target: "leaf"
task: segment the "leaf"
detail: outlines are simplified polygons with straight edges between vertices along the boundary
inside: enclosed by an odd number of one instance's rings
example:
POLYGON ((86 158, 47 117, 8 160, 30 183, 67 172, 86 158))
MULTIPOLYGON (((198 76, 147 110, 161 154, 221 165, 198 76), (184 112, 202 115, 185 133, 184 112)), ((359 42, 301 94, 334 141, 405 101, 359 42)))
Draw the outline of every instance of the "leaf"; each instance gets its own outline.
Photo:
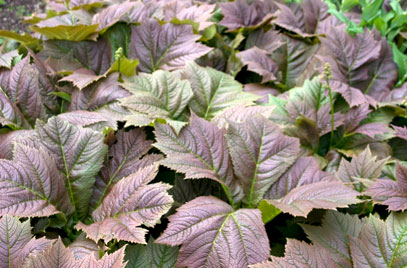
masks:
POLYGON ((407 218, 405 213, 401 214, 391 213, 385 222, 376 216, 370 215, 366 223, 362 228, 359 239, 352 237, 350 239, 350 249, 352 253, 352 258, 355 268, 370 267, 386 267, 393 268, 402 267, 407 265, 406 243, 407 237, 407 218))
POLYGON ((158 69, 172 70, 184 67, 186 61, 194 60, 207 53, 211 50, 210 48, 195 42, 200 36, 194 35, 190 25, 175 25, 168 23, 161 26, 155 19, 146 19, 141 26, 132 26, 132 33, 129 48, 129 58, 136 59, 140 61, 138 68, 140 72, 153 72, 158 69))
POLYGON ((121 100, 121 105, 136 113, 127 117, 130 121, 132 125, 140 126, 144 126, 158 119, 163 119, 168 120, 169 124, 178 129, 185 124, 182 119, 186 107, 191 99, 193 94, 190 85, 187 81, 177 78, 175 74, 163 70, 159 70, 151 74, 142 74, 132 77, 125 77, 122 86, 128 90, 133 95, 121 100), (146 118, 142 120, 138 119, 139 116, 146 118))
POLYGON ((73 207, 66 192, 63 178, 59 173, 53 160, 48 153, 41 149, 39 150, 30 148, 20 144, 15 144, 13 161, 7 160, 0 160, 0 215, 16 215, 26 217, 43 216, 47 216, 61 212, 68 214, 73 213, 73 207))
POLYGON ((72 14, 65 14, 65 15, 53 17, 42 21, 30 27, 32 30, 41 34, 45 36, 49 39, 53 39, 66 40, 78 42, 89 38, 90 35, 97 32, 98 26, 97 24, 90 25, 86 25, 81 23, 77 23, 78 20, 74 18, 72 14))
POLYGON ((117 127, 115 121, 113 122, 101 114, 96 112, 92 112, 80 110, 77 111, 69 112, 58 115, 58 117, 64 120, 65 121, 67 121, 73 125, 85 127, 93 129, 97 131, 102 131, 104 127, 109 127, 114 129, 117 127))
POLYGON ((356 156, 354 156, 350 162, 343 157, 340 164, 335 176, 344 182, 348 182, 357 183, 355 187, 359 192, 364 188, 358 183, 358 179, 367 179, 373 182, 380 176, 383 168, 387 162, 388 158, 377 160, 376 161, 377 157, 372 155, 372 154, 368 145, 365 150, 356 156))
POLYGON ((322 226, 315 226, 302 224, 301 226, 311 241, 320 248, 326 249, 329 253, 329 257, 340 267, 353 267, 352 264, 353 263, 350 250, 350 237, 359 237, 363 224, 356 215, 343 214, 332 211, 327 211, 323 221, 322 226))
POLYGON ((109 122, 109 125, 114 124, 118 121, 123 120, 124 116, 129 114, 129 111, 119 105, 119 99, 131 95, 119 85, 117 72, 107 76, 107 78, 103 78, 99 81, 89 86, 82 90, 74 90, 71 97, 72 98, 69 109, 71 111, 86 110, 98 113, 101 116, 105 118, 105 120, 109 122))
POLYGON ((134 7, 137 6, 137 3, 129 2, 122 2, 124 3, 114 4, 109 6, 103 9, 100 13, 96 13, 96 14, 92 19, 92 24, 97 25, 98 25, 98 31, 102 34, 110 27, 112 26, 120 20, 127 13, 134 7))
POLYGON ((96 175, 102 166, 104 156, 107 150, 107 146, 103 142, 104 137, 102 133, 72 125, 58 117, 52 117, 46 124, 40 121, 37 122, 36 131, 31 139, 34 144, 49 153, 54 159, 58 169, 64 176, 67 189, 69 194, 69 198, 76 210, 79 216, 84 216, 87 212, 96 175))
POLYGON ((108 157, 106 157, 101 170, 96 177, 96 181, 91 202, 95 209, 99 206, 103 199, 110 191, 113 185, 121 179, 134 173, 140 169, 150 165, 157 161, 162 159, 162 156, 157 154, 151 154, 147 155, 147 153, 151 148, 152 141, 146 140, 146 136, 143 129, 135 129, 125 133, 123 130, 118 131, 116 135, 118 141, 110 147, 108 157))
POLYGON ((262 76, 262 83, 264 83, 277 80, 276 76, 278 69, 278 65, 262 50, 256 47, 253 47, 249 49, 238 53, 236 56, 241 58, 243 64, 248 66, 248 70, 257 73, 262 76))
POLYGON ((296 188, 301 186, 323 181, 337 181, 330 173, 322 171, 319 166, 318 161, 313 157, 299 157, 273 184, 268 189, 265 194, 264 198, 269 199, 277 199, 282 198, 286 195, 292 190, 296 188))
POLYGON ((74 242, 69 245, 69 249, 73 254, 76 260, 83 259, 90 255, 96 258, 97 260, 99 257, 99 247, 95 242, 91 240, 86 238, 86 234, 85 233, 81 233, 75 240, 74 242))
POLYGON ((359 203, 361 201, 355 197, 359 196, 359 193, 347 187, 340 182, 324 181, 314 183, 305 185, 295 188, 282 198, 277 200, 267 200, 268 202, 281 210, 294 216, 301 216, 306 217, 309 212, 314 208, 325 209, 335 209, 338 207, 346 207, 351 204, 359 203))
POLYGON ((282 40, 283 45, 281 46, 271 54, 271 58, 274 62, 278 64, 279 70, 281 74, 278 78, 281 83, 283 84, 285 89, 290 89, 297 85, 297 81, 300 77, 306 70, 318 48, 318 45, 310 45, 304 42, 285 36, 282 40))
POLYGON ((218 129, 215 124, 211 123, 192 114, 190 120, 190 124, 182 129, 178 135, 169 125, 156 124, 155 130, 155 134, 157 142, 153 145, 166 155, 166 158, 159 163, 180 173, 185 173, 185 179, 209 178, 219 182, 228 188, 228 199, 236 201, 240 201, 242 197, 242 190, 236 178, 233 173, 231 160, 229 154, 225 137, 226 131, 222 129, 218 129))
POLYGON ((95 75, 92 71, 85 68, 81 68, 81 69, 76 70, 71 74, 59 80, 59 82, 67 81, 70 82, 79 89, 81 90, 86 87, 102 78, 103 77, 105 77, 105 75, 95 75))
POLYGON ((12 63, 14 58, 18 56, 19 56, 18 50, 13 50, 6 53, 1 53, 0 60, 0 67, 4 67, 10 69, 12 68, 12 63))
POLYGON ((4 71, 0 74, 1 78, 1 84, 2 90, 0 90, 0 102, 0 108, 2 109, 3 117, 14 123, 18 126, 22 126, 28 128, 35 123, 36 119, 46 119, 46 111, 40 94, 41 90, 39 83, 39 72, 29 63, 30 57, 28 56, 21 61, 10 71, 4 71))
POLYGON ((75 267, 76 263, 75 259, 73 255, 69 250, 69 249, 65 247, 60 238, 50 247, 46 250, 38 254, 31 255, 27 263, 26 267, 33 267, 50 268, 55 267, 64 268, 68 268, 75 267))
POLYGON ((245 121, 252 117, 257 115, 261 115, 266 118, 270 118, 273 111, 273 107, 265 106, 249 106, 245 107, 245 106, 238 105, 227 109, 213 118, 212 120, 219 128, 223 128, 228 129, 229 123, 231 122, 240 123, 245 121))
POLYGON ((113 239, 122 240, 134 243, 146 243, 145 240, 146 229, 139 227, 142 224, 148 227, 153 227, 160 218, 163 215, 170 209, 173 201, 171 197, 166 191, 172 187, 166 184, 158 183, 146 185, 154 179, 158 171, 158 165, 154 164, 146 167, 122 179, 112 187, 111 191, 106 196, 100 206, 91 214, 94 221, 91 225, 86 225, 81 222, 77 224, 76 229, 85 231, 88 237, 96 242, 102 238, 106 244, 113 239))
POLYGON ((81 260, 78 261, 78 267, 81 268, 108 268, 113 267, 118 268, 122 268, 126 267, 126 262, 124 262, 124 254, 126 246, 124 246, 117 250, 113 253, 109 254, 105 254, 100 260, 96 260, 93 255, 88 255, 85 259, 81 260))
POLYGON ((223 18, 219 23, 219 25, 226 27, 230 30, 234 30, 245 27, 253 27, 258 26, 266 22, 272 18, 271 12, 276 10, 275 6, 271 4, 268 6, 260 1, 255 1, 251 4, 248 4, 248 1, 244 0, 233 1, 235 2, 226 3, 222 3, 221 6, 223 18))
POLYGON ((272 262, 268 262, 263 264, 258 264, 250 266, 250 268, 287 268, 306 267, 313 268, 326 267, 339 268, 340 266, 335 265, 331 259, 327 258, 326 251, 324 248, 319 247, 302 242, 292 239, 287 239, 287 243, 285 249, 285 257, 272 257, 272 262))
POLYGON ((397 162, 396 169, 396 174, 397 182, 390 179, 379 179, 374 182, 372 186, 368 188, 366 193, 372 196, 374 201, 380 204, 387 205, 389 210, 394 211, 400 210, 404 211, 407 207, 407 168, 403 165, 397 162))
POLYGON ((187 266, 191 268, 200 267, 242 267, 267 260, 270 251, 269 244, 263 223, 262 223, 260 211, 256 209, 240 209, 236 211, 226 203, 214 197, 199 197, 179 207, 175 214, 169 217, 170 222, 167 228, 164 232, 155 242, 172 246, 181 245, 177 262, 177 266, 187 266))
POLYGON ((261 211, 262 215, 262 220, 264 224, 266 224, 272 220, 281 213, 281 210, 280 210, 272 205, 271 205, 264 199, 259 202, 258 209, 261 211))
POLYGON ((193 96, 190 102, 189 107, 199 116, 209 120, 229 107, 232 107, 236 105, 251 105, 257 98, 256 96, 242 91, 242 85, 231 76, 227 74, 208 67, 201 67, 195 63, 191 62, 186 65, 185 78, 189 80, 193 92, 193 96))
POLYGON ((170 268, 174 267, 176 263, 178 254, 178 247, 171 247, 164 245, 156 244, 153 238, 150 237, 147 245, 131 245, 126 248, 126 258, 129 262, 128 261, 127 267, 136 268, 153 268, 155 267, 170 268))
POLYGON ((234 171, 242 186, 245 197, 244 202, 248 204, 248 207, 256 206, 263 196, 266 191, 289 167, 295 160, 299 152, 299 143, 297 139, 289 137, 283 135, 279 127, 275 124, 261 116, 255 116, 242 123, 230 123, 226 137, 234 167, 234 171))
POLYGON ((20 263, 15 262, 19 256, 21 252, 26 245, 32 238, 30 224, 29 220, 21 223, 18 218, 12 216, 6 215, 0 218, 0 255, 1 267, 11 267, 20 263))

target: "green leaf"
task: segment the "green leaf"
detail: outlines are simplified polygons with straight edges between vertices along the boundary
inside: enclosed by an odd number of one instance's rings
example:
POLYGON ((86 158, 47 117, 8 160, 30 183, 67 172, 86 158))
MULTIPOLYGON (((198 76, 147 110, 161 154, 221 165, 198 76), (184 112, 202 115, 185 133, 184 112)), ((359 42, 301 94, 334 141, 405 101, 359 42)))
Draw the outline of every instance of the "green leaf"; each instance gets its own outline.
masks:
POLYGON ((50 39, 54 39, 74 41, 78 42, 86 39, 92 34, 96 32, 98 28, 98 25, 83 25, 80 24, 76 25, 60 25, 52 27, 45 27, 31 26, 31 29, 34 31, 44 35, 50 39))
POLYGON ((396 44, 395 43, 391 43, 392 48, 393 52, 394 60, 398 66, 398 77, 399 83, 398 81, 397 85, 401 85, 402 84, 406 81, 407 77, 407 56, 398 49, 396 44))
POLYGON ((261 200, 258 206, 258 209, 261 211, 262 215, 262 219, 264 224, 266 224, 272 220, 282 212, 281 210, 270 204, 265 200, 261 200))
POLYGON ((136 69, 139 63, 139 60, 135 60, 129 59, 123 56, 119 61, 115 61, 112 65, 109 70, 109 72, 113 72, 116 71, 126 76, 132 76, 136 74, 136 69))

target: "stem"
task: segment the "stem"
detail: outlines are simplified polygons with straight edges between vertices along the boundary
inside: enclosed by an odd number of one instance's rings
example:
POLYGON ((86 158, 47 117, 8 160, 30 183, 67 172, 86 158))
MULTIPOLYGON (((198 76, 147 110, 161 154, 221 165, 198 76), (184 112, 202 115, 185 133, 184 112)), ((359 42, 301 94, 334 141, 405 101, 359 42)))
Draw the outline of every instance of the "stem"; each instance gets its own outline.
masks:
POLYGON ((233 199, 230 195, 230 193, 227 187, 223 184, 221 184, 222 188, 224 191, 226 195, 231 206, 234 207, 235 204, 234 203, 233 199))
POLYGON ((328 89, 329 97, 331 111, 331 128, 330 139, 329 148, 332 148, 333 143, 334 139, 334 107, 332 94, 332 90, 329 84, 329 79, 330 78, 326 77, 327 89, 328 89))

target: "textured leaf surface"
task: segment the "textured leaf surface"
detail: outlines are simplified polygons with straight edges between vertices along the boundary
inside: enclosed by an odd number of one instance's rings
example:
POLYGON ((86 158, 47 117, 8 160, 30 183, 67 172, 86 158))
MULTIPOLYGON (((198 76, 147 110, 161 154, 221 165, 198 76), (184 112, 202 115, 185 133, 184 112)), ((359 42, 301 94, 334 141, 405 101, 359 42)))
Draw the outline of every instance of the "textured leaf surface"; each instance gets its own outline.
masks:
POLYGON ((278 66, 266 53, 266 52, 256 47, 254 47, 247 50, 238 53, 237 56, 241 58, 243 64, 247 66, 248 70, 255 72, 262 76, 262 83, 277 80, 276 75, 278 70, 278 66))
POLYGON ((374 201, 381 204, 388 206, 388 209, 393 211, 402 210, 402 211, 407 209, 407 169, 403 164, 398 163, 396 167, 396 175, 397 181, 389 179, 379 179, 374 182, 372 186, 368 188, 367 193, 372 195, 374 201))
POLYGON ((110 267, 118 268, 122 268, 126 267, 126 263, 124 262, 124 258, 125 246, 118 250, 113 253, 109 254, 105 254, 100 260, 96 260, 92 255, 88 255, 87 257, 82 260, 77 261, 77 267, 80 268, 112 268, 110 267))
POLYGON ((267 189, 282 175, 295 160, 299 151, 299 143, 297 139, 289 137, 283 135, 279 127, 275 124, 261 116, 256 116, 247 120, 243 123, 230 123, 227 135, 227 139, 231 154, 234 166, 234 170, 242 185, 245 196, 245 201, 249 206, 256 205, 262 198, 267 189))
POLYGON ((139 227, 142 224, 149 227, 153 227, 163 214, 169 210, 173 201, 166 191, 171 187, 166 184, 158 183, 146 185, 154 179, 158 171, 158 165, 156 164, 144 168, 122 179, 114 185, 99 207, 91 214, 94 221, 91 225, 86 225, 80 222, 76 227, 85 231, 88 237, 96 242, 102 239, 107 243, 113 239, 129 241, 135 243, 146 243, 145 240, 146 229, 139 227))
POLYGON ((79 214, 80 215, 85 215, 87 211, 96 175, 102 165, 104 156, 107 150, 107 146, 103 142, 104 137, 102 133, 97 132, 72 125, 58 117, 52 117, 46 124, 42 122, 38 122, 36 126, 36 132, 32 139, 36 146, 40 147, 47 151, 55 160, 58 170, 64 175, 70 200, 79 214))
POLYGON ((159 70, 151 74, 144 74, 124 79, 123 85, 132 95, 120 101, 123 106, 135 111, 134 115, 130 115, 128 118, 133 125, 140 126, 146 125, 157 119, 168 119, 170 124, 178 129, 185 124, 182 120, 183 113, 193 95, 190 84, 187 81, 178 79, 175 74, 163 70, 159 70))
POLYGON ((39 216, 46 216, 58 213, 60 211, 70 214, 73 210, 71 203, 65 189, 64 179, 59 173, 54 161, 47 152, 41 149, 39 150, 30 148, 24 145, 16 144, 14 150, 14 154, 13 161, 7 160, 0 160, 0 215, 15 215, 28 217, 39 216))
POLYGON ((143 22, 141 26, 132 27, 131 41, 129 47, 129 57, 135 59, 139 59, 140 63, 137 68, 143 72, 152 72, 158 69, 172 70, 182 68, 186 61, 193 60, 209 52, 210 48, 195 42, 200 37, 193 34, 191 25, 175 25, 168 23, 161 26, 155 19, 148 19, 143 22))
POLYGON ((190 108, 199 116, 209 120, 227 108, 237 105, 248 105, 253 103, 257 98, 257 96, 242 91, 242 85, 231 76, 227 74, 208 67, 201 67, 195 63, 192 62, 187 64, 185 77, 190 81, 193 93, 193 97, 189 105, 190 108))
POLYGON ((160 162, 162 164, 181 173, 185 173, 186 178, 209 178, 219 182, 227 186, 229 190, 230 194, 229 198, 238 201, 242 198, 242 190, 232 170, 232 163, 229 154, 225 137, 225 130, 217 128, 215 124, 211 123, 192 114, 189 125, 183 128, 178 135, 175 132, 170 126, 166 125, 156 124, 155 133, 157 141, 154 146, 164 153, 168 157, 160 162))
POLYGON ((242 209, 235 211, 226 203, 214 197, 198 197, 179 208, 176 214, 170 216, 170 223, 168 227, 156 242, 171 245, 182 245, 179 252, 177 266, 187 266, 191 268, 204 267, 246 267, 250 264, 253 264, 267 260, 269 253, 269 244, 261 218, 261 214, 259 210, 255 209, 242 209))
POLYGON ((347 207, 348 205, 360 202, 356 197, 359 193, 353 190, 339 182, 323 181, 301 186, 294 189, 281 199, 277 200, 266 200, 271 204, 283 211, 292 215, 306 217, 309 212, 314 208, 327 209, 335 209, 338 207, 347 207))
POLYGON ((112 186, 121 179, 135 172, 140 169, 150 165, 162 158, 162 155, 153 154, 145 155, 151 148, 152 141, 146 140, 146 136, 143 129, 135 129, 128 132, 122 130, 117 133, 117 142, 110 147, 108 156, 104 162, 103 167, 97 177, 92 199, 92 204, 96 208, 102 201, 104 197, 110 191, 112 186))

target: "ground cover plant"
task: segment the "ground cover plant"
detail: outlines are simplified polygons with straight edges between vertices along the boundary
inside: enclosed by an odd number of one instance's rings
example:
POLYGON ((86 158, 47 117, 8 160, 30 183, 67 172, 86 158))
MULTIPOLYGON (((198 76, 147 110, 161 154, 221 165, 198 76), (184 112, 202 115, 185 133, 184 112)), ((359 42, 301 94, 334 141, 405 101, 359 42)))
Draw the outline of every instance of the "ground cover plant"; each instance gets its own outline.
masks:
POLYGON ((391 0, 326 0, 280 1, 274 0, 199 1, 195 0, 107 1, 91 0, 48 0, 46 12, 25 18, 31 32, 22 35, 3 28, 0 65, 0 267, 304 267, 352 267, 399 268, 407 266, 407 101, 407 47, 406 2, 391 0))

